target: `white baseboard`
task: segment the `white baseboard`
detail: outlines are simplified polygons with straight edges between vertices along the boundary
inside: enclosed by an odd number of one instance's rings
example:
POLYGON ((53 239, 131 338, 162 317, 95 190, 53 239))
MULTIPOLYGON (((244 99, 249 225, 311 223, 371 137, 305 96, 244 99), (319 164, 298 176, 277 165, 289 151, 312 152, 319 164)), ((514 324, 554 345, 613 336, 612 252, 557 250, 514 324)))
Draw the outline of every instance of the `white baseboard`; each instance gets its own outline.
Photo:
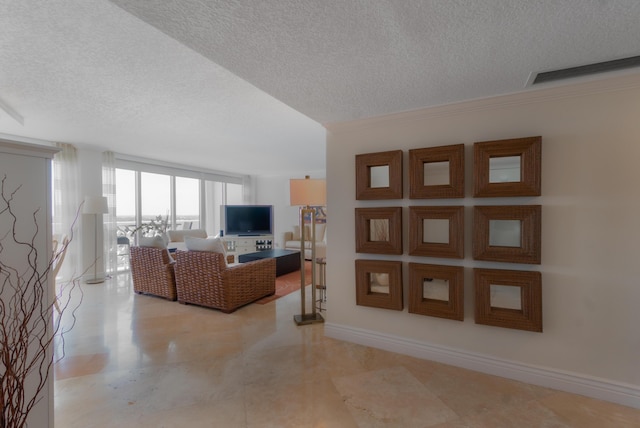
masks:
POLYGON ((581 374, 543 367, 539 367, 479 354, 394 336, 367 330, 330 323, 325 323, 324 330, 327 337, 424 359, 438 362, 541 386, 586 396, 640 409, 640 387, 581 374))

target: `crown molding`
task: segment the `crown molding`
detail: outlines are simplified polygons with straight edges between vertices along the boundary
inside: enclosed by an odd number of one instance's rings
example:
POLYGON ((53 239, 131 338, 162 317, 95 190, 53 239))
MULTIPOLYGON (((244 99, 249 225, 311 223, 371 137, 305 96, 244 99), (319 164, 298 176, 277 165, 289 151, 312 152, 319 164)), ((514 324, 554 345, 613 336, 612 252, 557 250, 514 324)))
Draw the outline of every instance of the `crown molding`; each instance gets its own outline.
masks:
POLYGON ((54 146, 38 144, 18 140, 1 138, 5 134, 0 134, 0 152, 47 158, 51 159, 60 149, 54 146))
POLYGON ((6 113, 21 125, 24 126, 24 117, 21 115, 0 98, 0 110, 2 110, 6 113))
POLYGON ((396 124, 428 119, 459 115, 499 108, 510 108, 524 105, 584 96, 601 93, 624 91, 640 87, 640 71, 611 78, 585 79, 577 83, 567 84, 552 83, 514 93, 485 98, 481 98, 450 104, 425 108, 346 122, 329 123, 324 125, 328 132, 336 134, 356 131, 392 123, 396 124))

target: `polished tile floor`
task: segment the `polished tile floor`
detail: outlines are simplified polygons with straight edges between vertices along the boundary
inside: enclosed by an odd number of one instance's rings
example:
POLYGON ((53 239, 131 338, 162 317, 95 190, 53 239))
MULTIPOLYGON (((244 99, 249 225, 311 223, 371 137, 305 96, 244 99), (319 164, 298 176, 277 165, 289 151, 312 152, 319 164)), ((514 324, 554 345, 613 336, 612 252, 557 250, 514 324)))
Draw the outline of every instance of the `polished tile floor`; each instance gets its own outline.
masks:
MULTIPOLYGON (((291 319, 299 310, 299 292, 263 305, 249 305, 231 314, 132 294, 129 273, 124 273, 99 285, 82 285, 83 301, 75 313, 76 325, 65 337, 65 357, 55 365, 55 427, 224 427, 448 427, 640 427, 640 411, 635 409, 335 340, 323 337, 323 324, 297 327, 291 319)), ((72 321, 71 310, 67 310, 63 319, 66 326, 72 321)), ((62 345, 59 340, 56 347, 57 358, 62 355, 62 345)))

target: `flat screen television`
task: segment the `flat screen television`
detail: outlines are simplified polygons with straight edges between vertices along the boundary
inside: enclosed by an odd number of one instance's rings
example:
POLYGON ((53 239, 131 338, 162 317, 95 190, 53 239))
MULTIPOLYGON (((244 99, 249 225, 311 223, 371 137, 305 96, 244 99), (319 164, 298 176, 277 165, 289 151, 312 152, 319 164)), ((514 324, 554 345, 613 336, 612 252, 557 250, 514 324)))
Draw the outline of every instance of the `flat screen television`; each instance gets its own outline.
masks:
POLYGON ((271 235, 273 230, 273 205, 225 205, 224 210, 225 234, 230 235, 248 236, 271 235))

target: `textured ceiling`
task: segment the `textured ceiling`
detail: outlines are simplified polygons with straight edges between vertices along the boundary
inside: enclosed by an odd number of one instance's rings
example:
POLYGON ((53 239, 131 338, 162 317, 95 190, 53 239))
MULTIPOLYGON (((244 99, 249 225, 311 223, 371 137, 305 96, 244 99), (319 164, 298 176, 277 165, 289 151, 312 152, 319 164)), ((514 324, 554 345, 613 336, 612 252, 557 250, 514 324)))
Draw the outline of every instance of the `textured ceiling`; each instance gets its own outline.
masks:
POLYGON ((321 125, 256 88, 249 83, 105 0, 24 1, 0 0, 0 100, 24 117, 24 127, 0 109, 0 133, 99 147, 126 154, 218 170, 249 174, 298 173, 325 169, 325 130, 321 125))
POLYGON ((216 169, 255 174, 314 171, 324 168, 324 130, 322 125, 525 90, 531 73, 640 55, 640 0, 447 0, 258 0, 68 0, 62 1, 0 0, 0 132, 44 139, 101 146, 118 152, 216 169), (23 126, 2 111, 3 103, 25 118, 23 126))

